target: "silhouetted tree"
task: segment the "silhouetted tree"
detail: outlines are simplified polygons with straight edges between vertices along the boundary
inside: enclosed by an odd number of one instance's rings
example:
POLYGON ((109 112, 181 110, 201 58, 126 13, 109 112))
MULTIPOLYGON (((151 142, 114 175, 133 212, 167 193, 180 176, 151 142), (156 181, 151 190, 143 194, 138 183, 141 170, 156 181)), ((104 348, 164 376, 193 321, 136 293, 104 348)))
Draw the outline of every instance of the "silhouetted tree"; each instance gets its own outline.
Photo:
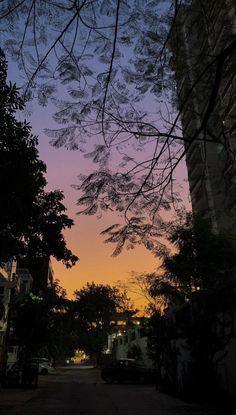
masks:
POLYGON ((58 190, 54 191, 48 192, 43 192, 37 196, 33 209, 33 212, 31 220, 31 225, 28 232, 25 237, 27 242, 26 258, 32 263, 34 260, 45 258, 49 259, 51 255, 59 261, 61 261, 68 267, 74 266, 78 259, 67 247, 63 234, 64 230, 72 227, 74 223, 65 213, 67 209, 62 202, 64 198, 64 196, 62 192, 58 190))
POLYGON ((27 123, 18 121, 16 112, 24 108, 23 101, 15 84, 7 84, 7 65, 4 53, 0 49, 0 110, 1 114, 0 137, 0 186, 1 190, 0 203, 0 261, 8 261, 12 256, 37 257, 47 257, 54 256, 58 261, 62 261, 69 267, 75 264, 78 258, 67 248, 63 234, 63 230, 71 227, 74 221, 65 214, 66 209, 62 202, 64 198, 62 191, 45 192, 46 181, 44 175, 46 171, 46 165, 39 159, 37 146, 38 142, 36 137, 31 134, 31 126, 27 123))
POLYGON ((21 355, 27 358, 38 355, 51 357, 54 361, 59 358, 74 354, 75 347, 72 328, 72 321, 70 311, 70 301, 66 298, 66 294, 65 290, 61 288, 56 280, 52 286, 40 291, 27 293, 24 296, 15 294, 14 305, 12 308, 12 321, 14 341, 19 345, 21 355))
POLYGON ((89 215, 115 210, 124 215, 125 223, 118 223, 107 229, 107 241, 116 243, 115 256, 126 244, 130 249, 137 243, 143 243, 149 250, 159 250, 158 238, 162 230, 160 212, 179 202, 178 188, 175 180, 178 168, 186 153, 196 142, 204 143, 201 148, 204 154, 206 142, 225 150, 227 159, 233 167, 233 150, 230 144, 231 129, 228 114, 234 103, 233 70, 236 45, 225 0, 194 1, 182 0, 157 1, 119 0, 98 0, 95 6, 92 0, 40 2, 26 0, 22 2, 4 0, 0 16, 4 33, 4 46, 27 76, 24 87, 26 99, 36 98, 41 105, 45 106, 51 98, 57 109, 53 119, 61 124, 58 129, 46 130, 54 146, 83 150, 90 138, 102 136, 103 142, 94 141, 94 149, 88 148, 86 156, 98 164, 98 168, 86 177, 82 176, 78 187, 83 193, 79 200, 82 213, 89 215), (211 18, 219 10, 229 19, 223 41, 214 46, 220 30, 211 18), (227 81, 231 86, 231 92, 224 97, 222 116, 218 113, 217 132, 214 111, 221 99, 225 84, 224 73, 229 73, 227 81), (182 131, 181 120, 189 111, 198 126, 191 131, 182 131), (198 44, 191 49, 190 68, 185 63, 184 40, 192 37, 198 44), (211 49, 199 52, 199 37, 212 35, 211 49), (194 111, 192 103, 196 94, 203 96, 204 104, 200 112, 194 111), (185 32, 180 30, 183 26, 181 17, 191 3, 191 17, 186 23, 185 32), (181 85, 182 77, 186 78, 186 93, 178 106, 177 101, 182 92, 181 85), (67 93, 63 99, 58 97, 58 82, 67 93), (110 160, 116 149, 117 162, 111 169, 110 160), (175 78, 173 67, 178 73, 178 83, 175 78))
MULTIPOLYGON (((230 271, 236 266, 236 236, 234 231, 216 234, 212 230, 210 220, 204 219, 200 216, 195 214, 188 213, 180 215, 178 219, 169 223, 166 227, 166 234, 168 242, 172 244, 172 248, 163 255, 162 269, 165 280, 175 285, 178 290, 183 292, 187 297, 192 291, 212 289, 227 282, 227 277, 230 276, 230 271)), ((152 294, 158 293, 158 278, 155 292, 155 282, 152 287, 152 294)))
POLYGON ((189 213, 180 217, 180 221, 172 221, 167 228, 168 241, 174 245, 174 250, 163 257, 163 262, 159 273, 143 276, 149 284, 147 290, 150 296, 156 298, 156 303, 160 302, 156 309, 151 309, 149 340, 149 353, 159 369, 159 387, 171 391, 177 391, 196 398, 210 396, 219 386, 217 368, 219 363, 227 352, 226 346, 234 335, 234 315, 235 285, 233 277, 233 268, 235 268, 236 241, 234 232, 225 234, 213 234, 209 221, 189 213), (177 368, 178 356, 185 349, 189 357, 185 359, 185 372, 180 372, 183 368, 179 368, 179 375, 177 375, 177 368), (176 379, 182 375, 182 386, 176 379))
POLYGON ((18 121, 16 117, 16 112, 24 108, 23 101, 15 84, 7 84, 7 66, 4 54, 0 49, 0 110, 1 114, 0 135, 0 186, 1 190, 0 203, 0 260, 4 261, 21 252, 25 245, 24 234, 29 227, 36 198, 42 192, 46 182, 44 175, 46 168, 45 164, 38 158, 37 142, 37 138, 31 134, 31 128, 28 123, 18 121))
POLYGON ((79 290, 75 291, 75 295, 76 299, 74 307, 75 307, 75 330, 78 334, 78 344, 85 350, 87 354, 94 358, 98 364, 100 363, 101 355, 107 344, 107 337, 115 317, 117 311, 121 310, 124 311, 123 307, 124 303, 124 294, 120 292, 117 288, 107 285, 93 283, 87 283, 86 286, 79 290))

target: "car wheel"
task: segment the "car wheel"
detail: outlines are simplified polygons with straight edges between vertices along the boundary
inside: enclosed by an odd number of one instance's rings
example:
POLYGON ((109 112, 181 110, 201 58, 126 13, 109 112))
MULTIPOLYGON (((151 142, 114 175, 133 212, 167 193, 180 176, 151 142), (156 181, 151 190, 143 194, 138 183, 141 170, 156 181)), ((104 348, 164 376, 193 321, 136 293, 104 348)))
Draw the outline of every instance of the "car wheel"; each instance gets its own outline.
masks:
POLYGON ((106 377, 106 383, 111 384, 113 383, 113 380, 112 375, 111 377, 110 375, 106 377))
POLYGON ((45 375, 44 376, 48 374, 48 370, 45 368, 44 367, 41 371, 41 375, 45 375))

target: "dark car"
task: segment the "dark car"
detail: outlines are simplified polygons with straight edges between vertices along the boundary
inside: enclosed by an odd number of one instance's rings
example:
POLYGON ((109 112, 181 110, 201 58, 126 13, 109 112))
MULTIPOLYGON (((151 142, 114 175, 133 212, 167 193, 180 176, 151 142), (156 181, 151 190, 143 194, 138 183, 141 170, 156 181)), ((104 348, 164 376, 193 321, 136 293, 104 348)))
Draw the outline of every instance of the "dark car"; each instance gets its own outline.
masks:
POLYGON ((102 368, 101 373, 101 378, 107 383, 120 382, 118 383, 125 382, 131 382, 129 383, 137 382, 141 384, 146 383, 155 383, 156 377, 156 371, 152 368, 145 367, 141 365, 133 359, 120 359, 112 362, 108 365, 102 368))

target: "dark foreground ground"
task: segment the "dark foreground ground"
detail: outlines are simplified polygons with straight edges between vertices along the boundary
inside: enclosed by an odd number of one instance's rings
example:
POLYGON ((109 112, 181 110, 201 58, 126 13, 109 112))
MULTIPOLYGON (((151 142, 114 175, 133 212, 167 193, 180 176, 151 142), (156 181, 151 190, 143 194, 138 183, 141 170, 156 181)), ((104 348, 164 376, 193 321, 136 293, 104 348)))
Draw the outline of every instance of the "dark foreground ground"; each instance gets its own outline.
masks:
POLYGON ((94 415, 222 415, 235 414, 223 408, 201 406, 194 404, 189 404, 159 392, 151 385, 115 384, 107 385, 100 378, 99 373, 96 369, 82 368, 78 366, 73 366, 69 367, 56 369, 52 374, 44 377, 40 377, 38 389, 34 390, 0 389, 0 415, 94 415))

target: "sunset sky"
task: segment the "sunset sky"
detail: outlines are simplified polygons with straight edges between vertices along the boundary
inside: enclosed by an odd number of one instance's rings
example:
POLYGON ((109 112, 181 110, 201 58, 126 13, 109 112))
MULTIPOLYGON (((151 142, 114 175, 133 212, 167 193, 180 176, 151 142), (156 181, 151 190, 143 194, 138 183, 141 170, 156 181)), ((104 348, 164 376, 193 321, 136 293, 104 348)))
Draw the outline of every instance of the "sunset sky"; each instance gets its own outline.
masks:
MULTIPOLYGON (((75 226, 66 232, 66 238, 69 247, 80 259, 75 267, 68 270, 60 263, 53 261, 53 265, 56 277, 66 289, 69 296, 77 289, 89 282, 94 281, 97 283, 107 283, 112 284, 119 280, 124 280, 128 278, 131 271, 144 272, 150 272, 154 270, 158 264, 157 259, 149 252, 145 248, 137 247, 135 250, 129 251, 124 250, 117 258, 111 257, 115 246, 104 243, 104 238, 99 234, 103 229, 113 223, 118 218, 115 216, 106 216, 99 220, 94 216, 81 216, 76 214, 80 208, 76 205, 78 197, 78 191, 72 188, 71 185, 79 183, 77 177, 79 173, 87 173, 91 171, 92 165, 83 156, 79 151, 71 151, 63 149, 55 149, 49 144, 49 140, 43 132, 43 128, 50 126, 50 117, 47 116, 47 109, 35 108, 31 118, 31 122, 34 132, 39 136, 40 148, 40 157, 47 163, 47 174, 48 186, 49 190, 57 188, 63 190, 65 195, 65 204, 68 210, 68 215, 73 218, 75 222, 75 226)), ((138 300, 137 296, 133 299, 138 300)))
MULTIPOLYGON (((32 124, 33 133, 37 135, 39 139, 39 147, 40 157, 47 165, 47 172, 48 190, 59 189, 63 191, 65 196, 64 204, 67 208, 67 212, 70 217, 74 219, 75 225, 72 229, 66 231, 65 235, 68 246, 80 259, 77 264, 71 269, 66 269, 63 264, 53 260, 53 267, 55 274, 55 278, 59 279, 61 284, 67 291, 68 297, 73 297, 73 292, 89 282, 114 284, 119 280, 126 281, 132 271, 139 272, 153 272, 158 265, 158 259, 153 256, 150 252, 140 246, 133 250, 125 250, 117 257, 112 257, 112 253, 114 249, 113 245, 104 243, 104 238, 99 234, 102 230, 117 221, 122 221, 115 215, 111 216, 106 215, 101 220, 93 216, 83 216, 77 215, 79 208, 76 203, 78 198, 78 191, 72 188, 71 184, 78 184, 78 175, 81 173, 88 173, 92 171, 93 164, 82 156, 84 155, 78 151, 67 150, 63 148, 59 149, 53 148, 49 143, 49 139, 44 133, 44 128, 49 128, 53 126, 52 115, 52 109, 48 108, 41 108, 36 104, 30 103, 29 108, 32 113, 27 119, 32 124)), ((180 182, 183 186, 183 197, 186 198, 186 174, 184 162, 182 164, 178 174, 180 182)), ((13 81, 17 80, 19 76, 17 69, 9 61, 9 79, 13 81)), ((132 299, 138 308, 142 308, 143 300, 140 296, 132 294, 132 299)), ((27 114, 19 113, 19 118, 24 119, 27 114)))
MULTIPOLYGON (((119 280, 126 280, 129 276, 131 271, 142 272, 153 272, 158 265, 158 259, 154 257, 151 253, 144 248, 140 247, 130 251, 125 250, 117 257, 112 257, 112 253, 114 249, 113 245, 104 243, 104 238, 99 234, 103 229, 120 219, 115 215, 98 219, 94 216, 81 216, 76 214, 80 208, 76 205, 78 197, 78 191, 72 188, 71 185, 79 183, 77 177, 79 173, 90 173, 93 166, 79 151, 73 151, 62 149, 55 149, 49 143, 49 138, 44 134, 43 129, 52 125, 52 121, 47 108, 39 108, 35 106, 33 113, 30 119, 34 131, 39 137, 40 147, 39 145, 40 157, 47 163, 47 177, 49 189, 60 189, 64 191, 65 197, 65 204, 68 210, 68 215, 73 218, 76 225, 65 233, 69 248, 80 258, 76 266, 68 270, 60 263, 53 261, 53 266, 55 273, 55 277, 59 279, 63 287, 65 287, 70 298, 74 291, 89 282, 104 283, 112 284, 119 280)), ((183 190, 183 197, 186 198, 186 173, 184 164, 182 164, 179 174, 180 181, 185 187, 183 190)), ((143 301, 138 295, 133 295, 132 298, 139 308, 143 301)))
MULTIPOLYGON (((131 271, 142 272, 153 272, 158 265, 158 260, 149 252, 145 248, 138 247, 134 250, 124 251, 116 258, 111 256, 115 247, 104 243, 104 238, 100 236, 100 232, 110 225, 116 222, 121 222, 120 218, 117 219, 116 214, 99 219, 94 216, 77 216, 79 208, 76 203, 79 196, 78 191, 71 187, 72 184, 78 184, 78 175, 81 173, 91 173, 93 166, 90 160, 84 158, 80 151, 71 151, 63 148, 59 149, 53 148, 49 143, 49 139, 44 133, 44 128, 54 128, 55 124, 52 120, 53 109, 50 105, 43 108, 31 101, 27 106, 32 114, 28 117, 27 114, 18 114, 21 119, 26 118, 32 124, 33 133, 39 136, 39 145, 40 157, 47 165, 47 172, 48 190, 61 189, 65 195, 64 203, 67 208, 67 213, 75 222, 75 226, 65 234, 68 246, 80 259, 77 264, 71 269, 67 269, 60 263, 53 261, 53 265, 55 273, 55 278, 59 279, 63 287, 67 290, 68 296, 72 297, 74 291, 89 282, 114 284, 118 280, 126 280, 129 276, 131 271)), ((9 60, 9 80, 16 82, 19 87, 22 82, 22 78, 17 67, 9 60)), ((186 172, 184 163, 183 162, 178 171, 178 177, 183 186, 183 198, 187 200, 186 172)), ((155 114, 155 107, 146 98, 146 106, 152 108, 152 114, 155 114)), ((133 299, 140 307, 140 299, 133 297, 133 299)), ((59 89, 59 93, 63 94, 59 89)))

